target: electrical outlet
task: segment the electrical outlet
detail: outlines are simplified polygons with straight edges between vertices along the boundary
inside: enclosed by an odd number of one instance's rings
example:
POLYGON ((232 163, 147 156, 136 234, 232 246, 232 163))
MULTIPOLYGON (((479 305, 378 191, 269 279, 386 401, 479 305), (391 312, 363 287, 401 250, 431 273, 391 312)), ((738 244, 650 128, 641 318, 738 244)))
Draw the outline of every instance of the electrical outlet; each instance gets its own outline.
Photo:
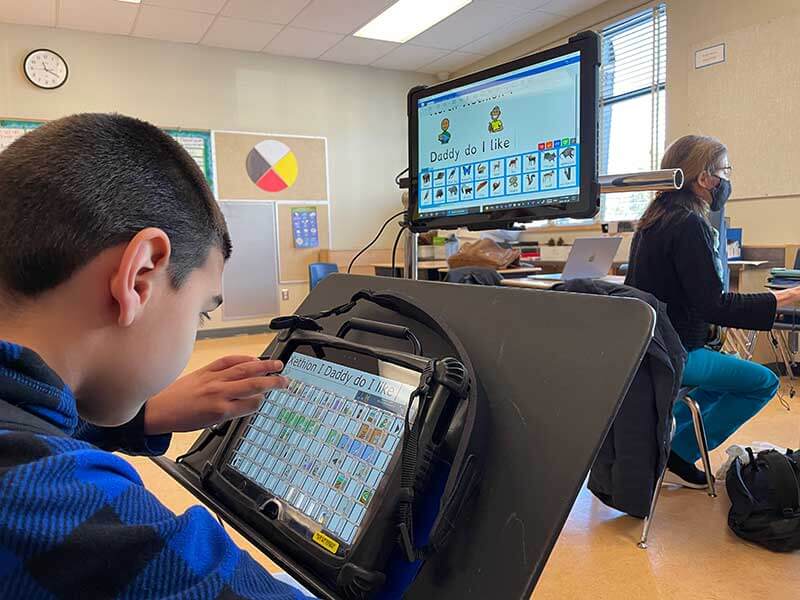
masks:
POLYGON ((281 289, 281 298, 284 302, 289 300, 289 290, 290 289, 285 288, 281 289))

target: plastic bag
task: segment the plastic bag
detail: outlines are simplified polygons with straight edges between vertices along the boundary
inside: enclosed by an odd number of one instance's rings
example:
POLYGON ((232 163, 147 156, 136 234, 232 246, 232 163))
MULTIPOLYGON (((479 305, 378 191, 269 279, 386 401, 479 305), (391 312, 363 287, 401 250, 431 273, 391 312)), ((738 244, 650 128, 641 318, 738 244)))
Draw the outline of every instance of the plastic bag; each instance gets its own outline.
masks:
POLYGON ((717 470, 715 477, 719 480, 724 480, 732 463, 735 458, 739 458, 743 465, 747 465, 750 460, 749 455, 746 450, 747 447, 751 448, 755 456, 762 450, 775 450, 785 455, 787 449, 767 442, 756 441, 746 445, 741 445, 737 444, 729 446, 725 451, 727 456, 725 463, 717 470))
POLYGON ((500 247, 495 241, 488 239, 481 239, 474 242, 465 243, 457 252, 448 258, 448 264, 450 268, 454 268, 471 266, 478 267, 488 267, 496 269, 503 269, 520 260, 520 250, 500 247))

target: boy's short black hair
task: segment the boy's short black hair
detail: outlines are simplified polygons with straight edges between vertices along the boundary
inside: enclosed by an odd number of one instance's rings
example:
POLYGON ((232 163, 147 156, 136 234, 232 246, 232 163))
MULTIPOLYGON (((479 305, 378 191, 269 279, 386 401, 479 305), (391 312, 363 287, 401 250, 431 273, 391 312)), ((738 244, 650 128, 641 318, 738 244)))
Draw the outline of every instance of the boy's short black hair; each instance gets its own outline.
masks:
POLYGON ((129 241, 139 231, 148 227, 161 228, 171 241, 170 279, 178 289, 193 270, 203 265, 212 246, 218 248, 227 260, 231 251, 231 243, 225 220, 201 171, 185 150, 170 136, 150 123, 118 114, 77 114, 48 123, 26 134, 0 154, 0 291, 15 295, 33 297, 62 283, 104 250, 129 241))

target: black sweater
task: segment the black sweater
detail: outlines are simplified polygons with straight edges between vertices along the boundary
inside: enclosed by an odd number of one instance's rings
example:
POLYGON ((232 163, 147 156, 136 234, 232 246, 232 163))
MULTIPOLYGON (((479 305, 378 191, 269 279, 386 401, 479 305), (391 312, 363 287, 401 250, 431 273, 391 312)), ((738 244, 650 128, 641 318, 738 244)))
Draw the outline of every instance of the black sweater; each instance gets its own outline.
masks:
POLYGON ((711 227, 704 218, 682 207, 676 206, 675 212, 656 225, 636 233, 632 244, 626 284, 652 294, 667 305, 669 318, 687 350, 699 349, 708 341, 710 324, 750 330, 770 330, 776 314, 776 297, 771 293, 745 294, 725 293, 715 266, 714 235, 711 227))

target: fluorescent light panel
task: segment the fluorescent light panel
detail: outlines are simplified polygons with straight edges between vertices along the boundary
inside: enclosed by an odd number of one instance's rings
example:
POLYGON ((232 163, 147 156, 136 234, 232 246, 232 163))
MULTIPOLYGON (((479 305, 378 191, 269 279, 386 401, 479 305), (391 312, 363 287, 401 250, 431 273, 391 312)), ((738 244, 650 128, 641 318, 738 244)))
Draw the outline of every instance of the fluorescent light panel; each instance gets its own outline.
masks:
POLYGON ((353 35, 360 37, 399 43, 404 43, 418 35, 462 8, 473 0, 399 0, 359 30, 353 35))
POLYGON ((118 1, 129 3, 140 4, 141 2, 141 0, 120 0, 118 1))

